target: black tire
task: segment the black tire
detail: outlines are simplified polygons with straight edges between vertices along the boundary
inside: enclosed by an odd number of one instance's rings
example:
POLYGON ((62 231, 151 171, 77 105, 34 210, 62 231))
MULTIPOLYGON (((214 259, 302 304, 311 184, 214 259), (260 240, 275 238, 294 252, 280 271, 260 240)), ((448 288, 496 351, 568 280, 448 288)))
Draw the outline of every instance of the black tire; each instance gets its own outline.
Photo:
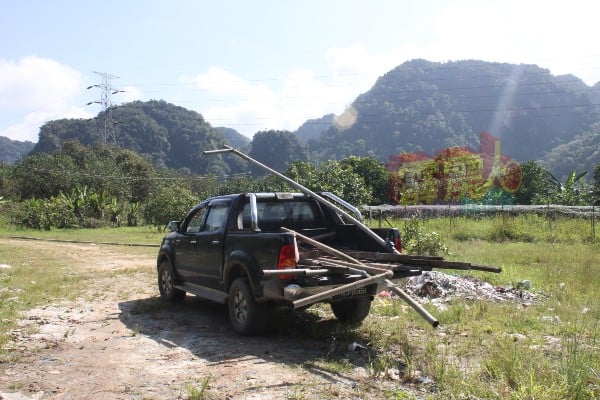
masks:
POLYGON ((360 323, 369 315, 372 299, 369 297, 360 297, 362 298, 357 298, 339 301, 331 304, 331 309, 338 320, 345 323, 360 323))
POLYGON ((252 335, 257 333, 264 327, 263 325, 265 314, 263 305, 256 303, 254 297, 249 281, 244 277, 234 279, 229 291, 228 302, 229 316, 232 327, 238 333, 242 335, 252 335))
POLYGON ((175 278, 171 269, 170 264, 168 260, 164 260, 159 264, 158 271, 158 286, 160 294, 162 300, 167 302, 178 303, 183 301, 186 295, 185 291, 175 288, 175 278))

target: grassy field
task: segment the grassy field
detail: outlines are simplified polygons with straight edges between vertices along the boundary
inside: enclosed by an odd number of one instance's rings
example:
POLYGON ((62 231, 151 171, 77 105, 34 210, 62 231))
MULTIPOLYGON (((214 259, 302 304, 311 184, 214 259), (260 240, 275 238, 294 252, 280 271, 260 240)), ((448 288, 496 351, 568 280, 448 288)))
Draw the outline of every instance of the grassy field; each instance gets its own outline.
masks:
MULTIPOLYGON (((382 376, 396 370, 400 381, 410 384, 422 383, 431 390, 417 397, 401 389, 388 391, 388 399, 600 399, 600 239, 592 237, 589 220, 568 219, 547 221, 539 216, 510 218, 469 219, 463 218, 422 220, 424 230, 438 232, 450 252, 446 258, 484 264, 503 266, 502 274, 472 273, 494 285, 505 287, 528 279, 540 301, 527 306, 513 302, 494 302, 458 299, 443 309, 426 306, 440 321, 440 328, 433 329, 402 302, 377 298, 370 316, 361 327, 354 329, 340 327, 326 334, 336 336, 343 350, 351 341, 370 345, 369 373, 382 376)), ((2 244, 0 248, 0 264, 19 265, 23 268, 0 271, 0 347, 21 311, 51 301, 76 295, 86 277, 71 274, 61 258, 15 249, 2 244), (32 267, 41 258, 53 273, 40 276, 32 267), (13 301, 23 289, 30 294, 26 301, 13 301)), ((12 235, 62 240, 158 244, 164 233, 149 227, 136 228, 40 232, 0 229, 0 236, 12 235)), ((313 363, 333 372, 351 367, 352 363, 345 351, 334 351, 313 363)), ((0 360, 10 359, 10 352, 2 351, 0 360)), ((391 221, 392 225, 403 228, 404 221, 391 221)))
POLYGON ((159 246, 162 239, 166 233, 152 226, 88 229, 75 229, 53 230, 46 231, 0 226, 0 236, 10 237, 8 236, 27 237, 55 240, 68 240, 88 242, 94 242, 121 243, 143 245, 154 245, 159 246))
MULTIPOLYGON (((600 399, 600 240, 591 236, 590 221, 567 218, 549 221, 537 216, 498 217, 475 220, 466 218, 440 218, 421 221, 425 230, 439 232, 450 252, 447 258, 503 267, 502 274, 470 273, 502 288, 528 279, 532 284, 532 291, 543 300, 527 307, 510 302, 457 301, 444 310, 426 307, 440 319, 441 329, 430 329, 414 312, 406 314, 394 304, 382 302, 374 311, 376 318, 369 319, 359 330, 366 340, 375 343, 383 360, 378 361, 379 365, 402 365, 407 371, 404 375, 408 381, 418 371, 435 381, 436 392, 430 398, 459 399, 600 399)), ((403 394, 390 393, 390 398, 405 398, 403 394)), ((391 221, 402 230, 404 222, 391 221)))

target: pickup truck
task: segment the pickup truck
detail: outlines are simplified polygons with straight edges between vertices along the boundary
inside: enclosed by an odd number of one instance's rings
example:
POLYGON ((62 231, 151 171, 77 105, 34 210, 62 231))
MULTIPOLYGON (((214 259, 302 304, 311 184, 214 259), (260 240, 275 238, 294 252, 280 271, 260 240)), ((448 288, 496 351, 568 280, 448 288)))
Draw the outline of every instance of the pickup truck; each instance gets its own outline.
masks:
POLYGON ((388 289, 414 309, 435 328, 439 325, 438 320, 391 280, 414 276, 433 269, 476 270, 499 273, 499 267, 444 260, 440 257, 401 254, 398 229, 372 229, 365 225, 358 209, 331 193, 316 193, 232 147, 225 145, 223 149, 203 151, 206 155, 232 153, 250 162, 298 189, 302 193, 250 193, 226 195, 207 199, 192 209, 182 222, 173 221, 168 224, 170 232, 162 241, 157 260, 158 284, 161 296, 165 301, 181 302, 188 292, 209 300, 228 304, 229 318, 234 330, 243 335, 255 334, 261 329, 275 306, 298 310, 320 302, 329 303, 336 318, 344 322, 359 323, 368 315, 374 295, 380 290, 388 289))
MULTIPOLYGON (((249 335, 259 332, 274 308, 302 309, 318 302, 329 303, 337 320, 350 323, 358 323, 368 316, 372 300, 382 279, 367 279, 369 273, 346 262, 324 259, 317 249, 306 244, 317 242, 330 251, 376 253, 391 253, 399 244, 399 234, 396 228, 373 230, 384 240, 378 241, 361 231, 355 224, 347 223, 340 214, 304 193, 245 193, 219 196, 207 199, 195 206, 182 221, 173 221, 168 224, 169 233, 163 239, 157 259, 158 286, 162 300, 180 303, 189 292, 202 298, 228 305, 229 317, 233 329, 240 334, 249 335)), ((391 277, 394 272, 386 272, 385 277, 391 277)), ((370 272, 381 272, 376 268, 370 268, 370 272)), ((404 271, 403 276, 414 274, 404 271)))

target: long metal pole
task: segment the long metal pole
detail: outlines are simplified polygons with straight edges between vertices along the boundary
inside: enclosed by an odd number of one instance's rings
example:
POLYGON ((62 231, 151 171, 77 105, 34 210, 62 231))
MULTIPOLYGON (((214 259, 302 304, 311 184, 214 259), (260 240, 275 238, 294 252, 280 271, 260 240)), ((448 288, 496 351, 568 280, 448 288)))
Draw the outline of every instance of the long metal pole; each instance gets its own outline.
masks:
MULTIPOLYGON (((253 163, 262 168, 293 186, 297 188, 304 193, 314 198, 321 203, 330 208, 342 214, 364 232, 379 243, 386 248, 388 248, 388 243, 360 221, 344 210, 338 207, 321 196, 286 176, 243 153, 229 146, 224 145, 225 149, 205 151, 202 153, 207 154, 215 154, 232 152, 244 159, 253 163)), ((400 254, 396 249, 393 249, 393 253, 400 254)))

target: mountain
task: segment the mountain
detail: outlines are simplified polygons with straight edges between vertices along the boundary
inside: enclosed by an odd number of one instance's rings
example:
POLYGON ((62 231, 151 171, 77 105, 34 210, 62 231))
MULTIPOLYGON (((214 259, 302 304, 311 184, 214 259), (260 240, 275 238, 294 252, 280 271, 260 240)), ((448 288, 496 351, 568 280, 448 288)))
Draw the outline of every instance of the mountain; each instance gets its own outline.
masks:
POLYGON ((593 125, 591 130, 578 135, 572 140, 567 143, 559 145, 546 154, 540 161, 541 165, 553 172, 558 176, 563 177, 572 171, 576 171, 580 173, 585 171, 592 172, 597 165, 600 165, 600 123, 593 125))
POLYGON ((340 125, 336 124, 308 143, 311 154, 318 160, 346 157, 350 155, 371 156, 386 162, 390 155, 405 152, 434 152, 450 146, 467 146, 478 148, 479 132, 484 131, 500 138, 503 153, 518 161, 539 160, 558 146, 566 145, 582 134, 591 130, 592 124, 598 121, 598 84, 592 88, 579 79, 571 75, 554 76, 547 70, 534 65, 494 63, 473 60, 441 63, 422 60, 412 60, 397 67, 380 77, 369 91, 358 96, 344 115, 337 117, 350 122, 340 125))
POLYGON ((0 163, 12 164, 19 159, 27 155, 34 147, 34 143, 29 141, 17 141, 1 136, 0 137, 0 163))
POLYGON ((229 145, 241 151, 248 151, 250 143, 250 139, 245 136, 234 129, 225 127, 217 127, 216 129, 220 131, 224 136, 229 145))
POLYGON ((334 114, 327 114, 320 118, 314 119, 310 119, 304 123, 294 132, 298 138, 302 143, 308 143, 310 140, 318 138, 321 134, 327 130, 333 125, 335 116, 334 114))
MULTIPOLYGON (((379 78, 370 90, 359 95, 342 115, 329 114, 305 122, 294 132, 300 142, 307 145, 309 160, 318 161, 347 158, 352 155, 373 157, 385 163, 394 154, 409 152, 424 152, 431 155, 447 147, 464 146, 479 149, 479 132, 487 132, 500 139, 502 153, 518 161, 538 160, 557 176, 563 176, 573 170, 582 171, 600 163, 598 124, 600 120, 600 82, 591 87, 573 75, 552 75, 549 70, 533 65, 498 63, 470 60, 440 63, 423 60, 412 60, 399 65, 379 78)), ((223 175, 244 172, 247 167, 246 162, 230 155, 203 157, 202 150, 221 148, 225 143, 249 153, 254 143, 233 129, 225 127, 213 128, 199 113, 162 101, 145 102, 138 101, 111 108, 91 120, 58 120, 49 122, 40 128, 39 141, 31 152, 52 152, 70 140, 77 140, 84 144, 114 143, 137 152, 157 166, 223 175)), ((276 141, 265 141, 262 145, 276 147, 276 141)), ((277 154, 278 149, 274 148, 263 153, 277 154)), ((13 160, 26 153, 12 154, 13 160)))
POLYGON ((221 131, 212 127, 199 113, 162 101, 151 100, 146 102, 136 101, 112 108, 100 114, 92 120, 70 119, 51 121, 40 127, 39 140, 31 153, 52 152, 61 148, 62 144, 70 140, 76 140, 86 145, 101 143, 115 144, 134 151, 148 159, 156 167, 166 167, 176 169, 188 169, 196 173, 221 175, 245 171, 245 163, 241 160, 237 161, 232 159, 225 162, 222 156, 203 156, 203 150, 223 148, 227 140, 221 131))

